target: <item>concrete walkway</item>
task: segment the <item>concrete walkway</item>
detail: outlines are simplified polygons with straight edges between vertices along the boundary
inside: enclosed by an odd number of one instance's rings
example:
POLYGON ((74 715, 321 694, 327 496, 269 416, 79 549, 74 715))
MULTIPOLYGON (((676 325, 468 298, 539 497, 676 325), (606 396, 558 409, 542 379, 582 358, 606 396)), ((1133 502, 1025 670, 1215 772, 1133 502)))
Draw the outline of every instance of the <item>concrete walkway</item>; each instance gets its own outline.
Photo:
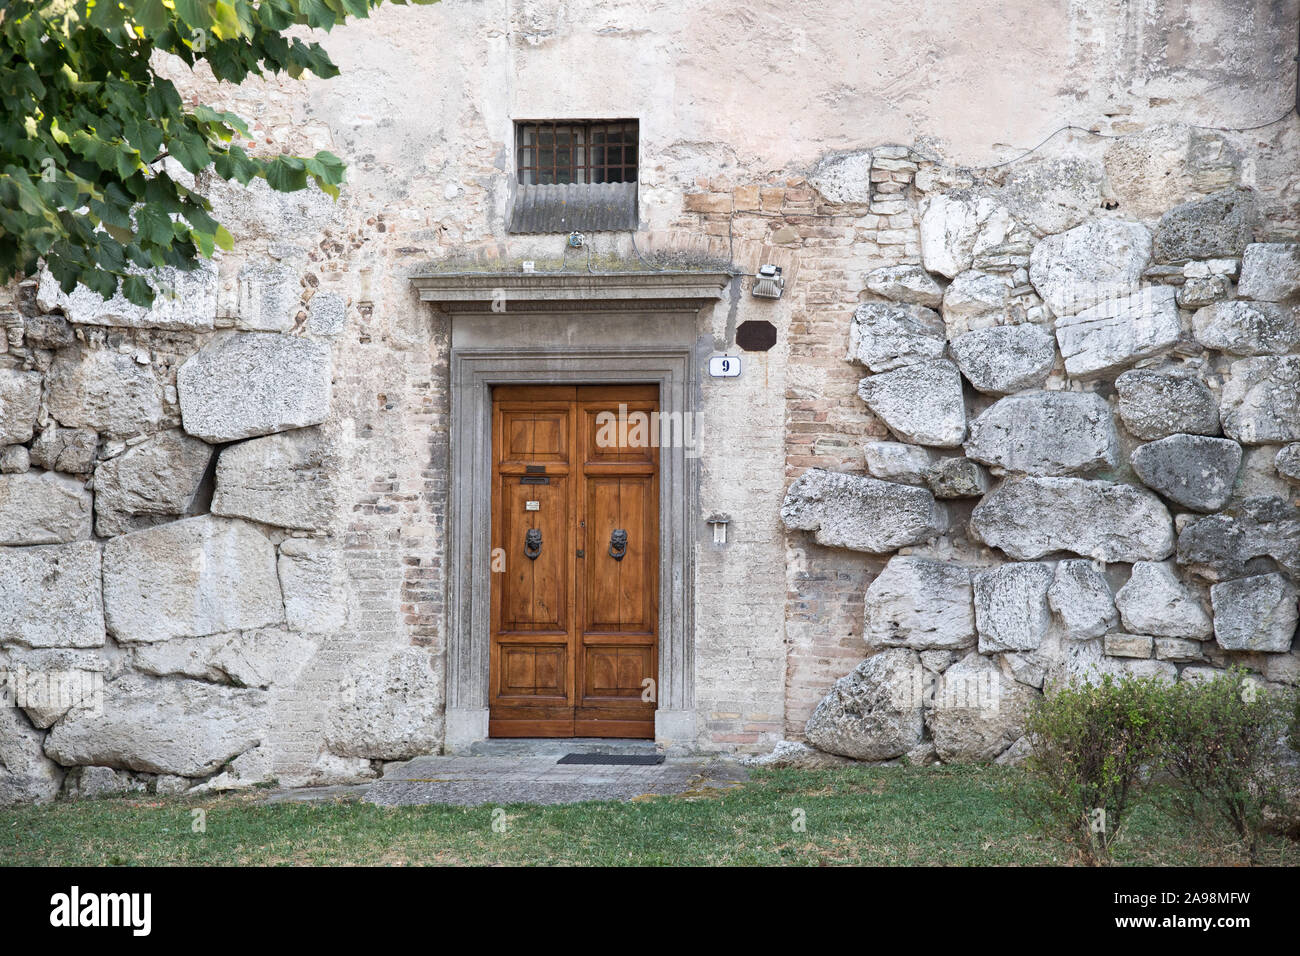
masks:
POLYGON ((485 754, 461 756, 426 756, 387 766, 383 777, 369 784, 284 790, 268 795, 267 802, 302 801, 360 801, 383 806, 438 804, 470 806, 519 803, 558 804, 597 800, 625 800, 649 794, 675 794, 735 786, 747 779, 747 771, 732 759, 703 757, 667 757, 662 764, 645 766, 556 764, 562 754, 577 752, 654 753, 653 746, 619 746, 604 742, 587 746, 575 741, 536 742, 536 746, 514 741, 493 741, 481 747, 485 754))

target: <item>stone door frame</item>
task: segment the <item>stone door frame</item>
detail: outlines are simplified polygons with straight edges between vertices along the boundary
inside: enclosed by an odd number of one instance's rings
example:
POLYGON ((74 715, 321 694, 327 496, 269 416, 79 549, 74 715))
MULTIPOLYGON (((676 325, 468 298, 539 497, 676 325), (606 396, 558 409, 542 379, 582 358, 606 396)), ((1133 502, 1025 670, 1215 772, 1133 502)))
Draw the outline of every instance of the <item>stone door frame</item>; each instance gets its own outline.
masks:
MULTIPOLYGON (((412 279, 424 300, 442 302, 454 321, 456 312, 483 312, 505 277, 512 280, 510 307, 524 323, 541 311, 553 314, 591 313, 592 320, 577 342, 551 345, 456 346, 454 334, 450 360, 450 462, 447 533, 446 752, 459 753, 488 738, 490 636, 492 387, 496 385, 593 384, 654 384, 659 387, 661 414, 698 421, 701 359, 696 341, 611 346, 609 328, 597 315, 692 313, 720 297, 731 277, 721 273, 662 273, 610 276, 526 277, 532 282, 521 288, 519 275, 429 276, 412 279)), ((655 740, 666 749, 685 752, 695 747, 694 553, 697 523, 697 458, 681 442, 660 449, 659 652, 655 740)))

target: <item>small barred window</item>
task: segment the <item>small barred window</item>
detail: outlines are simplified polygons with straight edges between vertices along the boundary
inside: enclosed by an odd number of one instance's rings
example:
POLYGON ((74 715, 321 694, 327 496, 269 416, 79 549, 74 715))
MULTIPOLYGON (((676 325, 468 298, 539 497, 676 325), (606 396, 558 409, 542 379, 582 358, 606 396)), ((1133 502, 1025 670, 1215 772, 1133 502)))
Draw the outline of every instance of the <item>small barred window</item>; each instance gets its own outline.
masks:
POLYGON ((638 120, 601 121, 593 120, 567 121, 521 121, 516 124, 516 144, 518 183, 526 185, 633 183, 637 180, 638 146, 638 120))

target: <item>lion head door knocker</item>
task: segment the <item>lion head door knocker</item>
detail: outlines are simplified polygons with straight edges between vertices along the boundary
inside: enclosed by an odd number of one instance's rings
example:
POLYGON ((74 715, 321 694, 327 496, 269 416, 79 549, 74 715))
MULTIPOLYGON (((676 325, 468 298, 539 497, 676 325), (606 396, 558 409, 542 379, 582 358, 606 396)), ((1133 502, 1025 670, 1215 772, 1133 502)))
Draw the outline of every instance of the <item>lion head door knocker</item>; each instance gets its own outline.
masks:
POLYGON ((628 543, 628 538, 627 531, 623 529, 615 529, 611 534, 609 550, 608 554, 616 560, 621 561, 626 554, 628 543))
POLYGON ((531 528, 526 530, 524 549, 524 553, 530 560, 534 560, 540 555, 542 546, 542 532, 540 528, 531 528))

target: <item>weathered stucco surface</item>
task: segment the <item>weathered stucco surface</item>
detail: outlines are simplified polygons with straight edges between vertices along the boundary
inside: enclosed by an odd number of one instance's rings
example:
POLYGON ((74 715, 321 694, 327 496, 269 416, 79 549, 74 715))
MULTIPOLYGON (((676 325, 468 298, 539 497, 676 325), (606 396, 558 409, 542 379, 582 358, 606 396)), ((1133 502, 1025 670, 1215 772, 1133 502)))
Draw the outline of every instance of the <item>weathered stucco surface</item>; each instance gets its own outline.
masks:
POLYGON ((373 777, 382 762, 440 749, 444 735, 449 318, 417 297, 408 278, 420 270, 614 269, 708 261, 738 273, 722 300, 698 315, 698 357, 736 349, 737 325, 770 320, 779 332, 772 351, 747 354, 740 379, 703 379, 695 547, 695 748, 764 751, 788 735, 857 756, 957 760, 1012 754, 1026 703, 1057 675, 1115 670, 1165 674, 1240 661, 1273 682, 1294 684, 1300 413, 1296 406, 1300 120, 1239 134, 1193 126, 1250 126, 1278 118, 1292 102, 1297 2, 1239 4, 1220 0, 748 3, 448 2, 391 9, 322 38, 343 75, 226 88, 167 64, 181 87, 249 119, 258 152, 333 150, 350 165, 342 200, 207 183, 217 212, 238 243, 151 313, 24 284, 0 308, 6 334, 0 359, 0 668, 31 677, 0 726, 0 800, 47 799, 101 767, 121 789, 325 782, 373 777), (637 117, 642 134, 638 233, 591 234, 589 253, 565 253, 563 235, 508 235, 515 118, 637 117), (869 499, 922 515, 903 538, 843 504, 869 499), (781 300, 751 298, 749 274, 766 261, 786 270, 781 300), (39 618, 36 580, 69 615, 63 638, 39 618), (1069 123, 1105 134, 1061 133, 1027 159, 990 170, 1069 123), (997 693, 998 715, 972 713, 962 690, 997 693), (725 547, 703 519, 730 515, 725 547), (936 686, 929 705, 892 692, 936 686), (850 719, 863 700, 877 709, 874 723, 850 719))

